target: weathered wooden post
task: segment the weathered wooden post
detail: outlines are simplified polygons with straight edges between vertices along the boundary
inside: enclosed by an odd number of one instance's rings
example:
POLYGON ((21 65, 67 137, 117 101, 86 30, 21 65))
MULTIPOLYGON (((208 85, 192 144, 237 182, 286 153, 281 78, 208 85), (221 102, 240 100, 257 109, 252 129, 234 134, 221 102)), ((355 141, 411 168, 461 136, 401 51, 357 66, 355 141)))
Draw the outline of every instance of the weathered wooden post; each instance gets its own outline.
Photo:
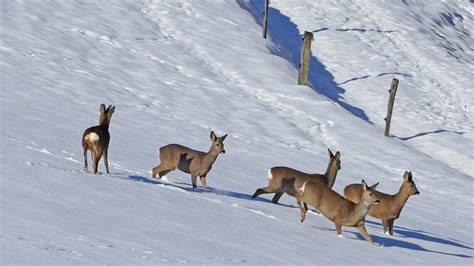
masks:
POLYGON ((385 119, 386 123, 384 136, 389 136, 390 127, 392 114, 394 103, 395 97, 397 90, 399 82, 399 80, 395 78, 393 78, 389 92, 390 94, 388 102, 387 114, 385 119))
POLYGON ((301 55, 299 68, 298 83, 300 85, 307 85, 308 81, 308 76, 309 66, 311 51, 311 43, 313 39, 313 33, 311 32, 305 31, 301 51, 301 55))
POLYGON ((263 34, 262 32, 263 38, 266 38, 267 36, 267 26, 268 14, 269 0, 264 0, 264 6, 263 19, 262 24, 263 22, 262 28, 263 26, 263 34))

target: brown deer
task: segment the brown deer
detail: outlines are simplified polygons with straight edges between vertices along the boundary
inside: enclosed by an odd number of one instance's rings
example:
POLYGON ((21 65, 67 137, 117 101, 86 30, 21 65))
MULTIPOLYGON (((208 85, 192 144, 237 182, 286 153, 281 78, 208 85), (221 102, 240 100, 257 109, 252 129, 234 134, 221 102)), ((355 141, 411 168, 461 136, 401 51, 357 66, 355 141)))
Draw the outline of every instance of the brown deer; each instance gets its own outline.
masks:
POLYGON ((100 104, 100 108, 99 125, 97 126, 91 127, 85 130, 82 137, 82 144, 84 155, 84 171, 88 171, 87 152, 90 149, 93 163, 93 171, 96 175, 98 167, 98 164, 103 154, 104 157, 104 162, 106 169, 107 174, 109 174, 108 161, 108 149, 110 140, 109 127, 110 121, 115 109, 115 106, 109 105, 106 109, 104 104, 100 104))
POLYGON ((153 168, 152 173, 154 179, 158 173, 159 177, 160 178, 171 171, 178 169, 186 173, 191 174, 192 185, 194 190, 197 190, 197 177, 200 177, 204 192, 207 192, 206 175, 211 169, 213 164, 220 153, 225 153, 223 142, 227 136, 227 134, 221 137, 217 137, 214 132, 210 132, 211 145, 210 149, 207 153, 194 150, 178 144, 170 144, 159 149, 160 165, 153 168))
POLYGON ((329 162, 325 174, 309 174, 287 167, 280 166, 269 169, 267 176, 268 182, 267 187, 257 189, 251 198, 255 198, 261 194, 276 193, 272 199, 272 203, 277 203, 281 197, 285 192, 294 197, 297 193, 297 189, 302 187, 303 183, 309 180, 323 184, 330 188, 334 185, 337 173, 341 169, 340 154, 338 150, 335 155, 328 149, 329 157, 329 162))
MULTIPOLYGON (((412 173, 406 170, 403 177, 403 182, 398 193, 394 195, 389 195, 378 191, 374 191, 375 194, 380 201, 378 205, 371 207, 368 213, 371 216, 382 220, 383 229, 385 234, 393 235, 393 228, 394 220, 399 218, 402 209, 410 196, 420 194, 412 178, 412 173)), ((358 204, 362 191, 362 188, 360 184, 352 184, 344 187, 344 197, 358 204)))
POLYGON ((375 188, 378 184, 368 187, 364 180, 362 180, 362 188, 363 192, 360 196, 359 200, 360 204, 356 204, 351 201, 344 198, 334 191, 323 184, 307 181, 303 185, 296 196, 297 201, 300 208, 301 222, 303 222, 308 208, 307 203, 319 210, 322 215, 335 223, 337 235, 342 237, 341 226, 356 227, 366 240, 372 244, 373 242, 365 227, 365 217, 371 206, 379 202, 374 192, 375 188), (304 203, 304 208, 301 204, 302 200, 304 203))

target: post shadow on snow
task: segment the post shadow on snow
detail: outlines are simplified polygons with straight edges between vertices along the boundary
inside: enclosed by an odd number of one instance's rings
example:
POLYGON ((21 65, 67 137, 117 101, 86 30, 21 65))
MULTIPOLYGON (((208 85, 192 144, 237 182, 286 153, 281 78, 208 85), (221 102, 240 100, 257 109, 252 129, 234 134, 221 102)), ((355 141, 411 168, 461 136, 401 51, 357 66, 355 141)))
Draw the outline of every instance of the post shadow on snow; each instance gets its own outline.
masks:
POLYGON ((394 30, 383 30, 369 29, 351 28, 347 28, 343 29, 334 29, 337 31, 347 32, 348 31, 355 31, 364 33, 365 32, 369 32, 386 33, 390 33, 397 32, 394 30))
POLYGON ((419 133, 412 136, 407 137, 403 137, 393 136, 395 138, 399 139, 403 141, 406 141, 415 138, 423 136, 430 134, 434 134, 446 132, 456 133, 457 134, 461 135, 465 134, 463 132, 448 130, 441 129, 437 130, 431 131, 419 133))
POLYGON ((359 77, 352 78, 350 79, 337 84, 337 85, 341 85, 354 81, 365 79, 373 77, 381 77, 387 75, 395 75, 407 77, 412 77, 412 75, 404 73, 398 72, 385 72, 387 73, 382 73, 375 76, 366 75, 359 77))
POLYGON ((313 30, 313 33, 315 33, 330 30, 334 30, 342 32, 353 31, 364 33, 367 32, 386 33, 390 33, 397 32, 396 30, 385 30, 371 29, 353 28, 346 28, 332 29, 325 27, 317 30, 313 30))
MULTIPOLYGON (((273 40, 289 54, 287 56, 281 51, 275 50, 271 52, 278 56, 287 57, 296 66, 300 65, 300 51, 302 43, 302 37, 296 25, 288 17, 284 15, 277 9, 269 6, 268 15, 268 31, 273 40)), ((313 55, 310 56, 310 64, 308 78, 309 83, 314 90, 334 101, 354 115, 372 124, 373 124, 363 109, 352 105, 344 101, 343 95, 346 91, 336 83, 334 77, 318 59, 313 55)), ((263 3, 260 7, 253 3, 242 0, 238 0, 239 5, 253 15, 257 23, 260 24, 261 16, 263 9, 263 3)), ((297 83, 297 77, 294 77, 296 85, 297 83)))
MULTIPOLYGON (((464 249, 474 250, 474 248, 458 243, 462 241, 459 241, 451 239, 446 239, 439 237, 434 236, 427 232, 422 230, 411 229, 404 227, 394 225, 394 234, 399 235, 404 238, 409 238, 418 239, 422 240, 441 244, 450 245, 455 247, 466 248, 464 249)), ((368 224, 375 225, 382 230, 382 223, 366 220, 365 223, 368 224)))

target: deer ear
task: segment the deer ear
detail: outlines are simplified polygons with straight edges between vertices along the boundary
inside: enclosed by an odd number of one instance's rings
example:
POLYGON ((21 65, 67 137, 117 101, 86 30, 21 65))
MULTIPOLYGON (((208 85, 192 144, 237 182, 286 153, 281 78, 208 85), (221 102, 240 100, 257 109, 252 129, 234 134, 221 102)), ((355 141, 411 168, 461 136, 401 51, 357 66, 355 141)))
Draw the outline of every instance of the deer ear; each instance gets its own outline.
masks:
POLYGON ((377 189, 376 188, 379 184, 379 182, 377 182, 377 183, 371 186, 370 188, 373 190, 377 189))
POLYGON ((103 114, 104 113, 106 109, 105 108, 105 104, 101 104, 100 107, 100 113, 103 114))
POLYGON ((340 153, 338 150, 335 155, 336 159, 340 159, 340 153))
POLYGON ((368 188, 368 187, 365 181, 363 179, 362 182, 361 182, 363 190, 367 190, 368 188))
POLYGON ((409 172, 407 171, 406 170, 403 177, 404 181, 408 181, 407 182, 410 180, 411 176, 409 172))
POLYGON ((330 158, 334 157, 334 156, 330 149, 328 149, 329 156, 330 158))
POLYGON ((217 138, 214 132, 212 130, 210 134, 210 139, 213 141, 215 141, 217 138))
POLYGON ((221 137, 221 140, 224 141, 228 134, 225 134, 225 135, 221 137))
POLYGON ((115 110, 115 106, 110 105, 108 108, 108 113, 110 117, 114 112, 115 110))

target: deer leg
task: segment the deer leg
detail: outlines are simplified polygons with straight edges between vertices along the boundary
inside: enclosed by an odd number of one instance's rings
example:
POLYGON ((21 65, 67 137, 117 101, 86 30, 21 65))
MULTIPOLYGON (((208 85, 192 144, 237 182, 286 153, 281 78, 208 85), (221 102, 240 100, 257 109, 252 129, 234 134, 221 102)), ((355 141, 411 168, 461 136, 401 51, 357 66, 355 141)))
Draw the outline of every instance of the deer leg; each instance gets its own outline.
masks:
POLYGON ((279 192, 275 193, 275 194, 273 198, 272 197, 272 202, 276 204, 277 204, 279 200, 284 193, 285 192, 279 192))
POLYGON ((91 154, 92 166, 92 170, 94 174, 97 172, 97 169, 95 165, 97 154, 92 150, 91 149, 91 154))
POLYGON ((303 222, 304 222, 306 213, 308 210, 307 204, 304 201, 304 207, 302 206, 301 201, 302 200, 297 200, 297 203, 300 209, 300 221, 303 222))
POLYGON ((264 187, 266 188, 261 188, 257 189, 255 193, 253 194, 252 198, 256 198, 258 196, 262 194, 274 193, 276 191, 274 191, 269 187, 264 187))
POLYGON ((201 182, 203 189, 204 192, 208 192, 207 191, 206 176, 204 175, 200 177, 201 182))
POLYGON ((155 178, 156 178, 156 175, 159 174, 159 178, 160 178, 166 174, 170 171, 172 170, 163 170, 162 164, 161 164, 157 166, 152 169, 152 177, 155 178))
POLYGON ((160 166, 161 166, 161 164, 157 166, 152 169, 152 177, 155 178, 156 178, 157 173, 158 174, 160 166))
MULTIPOLYGON (((298 194, 297 196, 296 194, 295 198, 297 199, 297 202, 298 206, 301 206, 301 202, 302 202, 300 198, 302 196, 298 194)), ((307 212, 309 209, 307 203, 303 201, 304 207, 306 210, 307 212)))
POLYGON ((97 174, 98 170, 98 164, 102 156, 102 154, 97 152, 94 152, 93 165, 94 174, 97 174))
POLYGON ((168 173, 172 171, 172 169, 168 170, 162 171, 159 172, 159 177, 160 179, 168 173))
POLYGON ((84 166, 83 170, 86 171, 88 170, 87 153, 88 148, 87 150, 87 148, 83 147, 84 153, 84 166))
POLYGON ((390 219, 388 222, 388 226, 390 236, 391 235, 393 235, 393 230, 394 220, 396 219, 390 219))
POLYGON ((108 149, 105 149, 104 152, 104 162, 106 169, 106 173, 109 174, 111 173, 109 173, 108 160, 108 149))
POLYGON ((191 178, 192 180, 192 182, 193 190, 197 191, 197 175, 192 174, 191 178))
POLYGON ((389 230, 389 223, 387 219, 383 219, 382 222, 384 234, 388 234, 389 230))
POLYGON ((336 233, 338 237, 343 237, 342 232, 342 226, 339 224, 335 224, 336 228, 336 233))
POLYGON ((367 232, 366 228, 365 227, 364 223, 361 223, 357 225, 357 228, 358 230, 369 243, 373 244, 372 238, 370 236, 367 232))

